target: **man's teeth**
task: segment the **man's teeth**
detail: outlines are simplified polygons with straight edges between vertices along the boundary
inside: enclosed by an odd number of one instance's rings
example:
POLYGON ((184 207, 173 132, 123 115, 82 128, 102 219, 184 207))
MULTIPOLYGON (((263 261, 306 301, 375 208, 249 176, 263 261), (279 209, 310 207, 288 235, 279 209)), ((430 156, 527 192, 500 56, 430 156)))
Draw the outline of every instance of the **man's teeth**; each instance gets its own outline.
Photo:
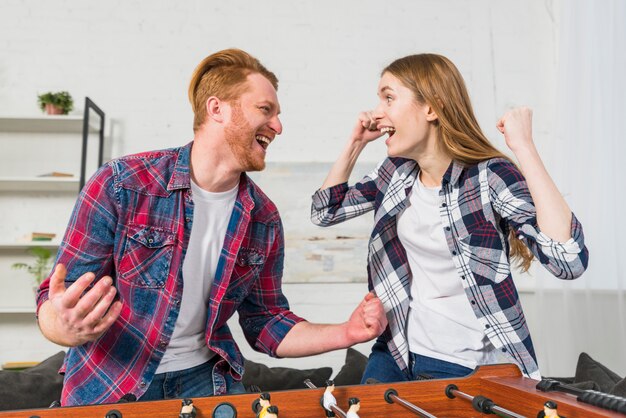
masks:
POLYGON ((255 139, 260 142, 266 145, 269 145, 271 141, 269 138, 261 135, 256 135, 255 139))
POLYGON ((272 141, 269 138, 261 135, 256 135, 255 139, 258 141, 262 142, 266 144, 268 144, 272 141))
POLYGON ((395 128, 391 127, 384 127, 380 129, 381 133, 391 133, 395 132, 395 128))

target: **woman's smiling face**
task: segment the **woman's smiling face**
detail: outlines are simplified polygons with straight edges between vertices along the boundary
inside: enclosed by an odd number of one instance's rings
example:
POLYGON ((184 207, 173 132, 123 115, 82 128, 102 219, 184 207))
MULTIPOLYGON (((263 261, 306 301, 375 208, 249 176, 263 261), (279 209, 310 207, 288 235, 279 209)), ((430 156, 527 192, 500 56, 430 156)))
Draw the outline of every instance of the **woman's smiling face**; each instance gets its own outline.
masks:
POLYGON ((413 92, 396 77, 389 72, 385 72, 380 79, 378 90, 380 101, 373 114, 377 122, 377 126, 380 131, 389 135, 385 142, 388 149, 388 155, 392 157, 401 157, 414 159, 428 148, 429 142, 434 140, 435 134, 434 126, 430 122, 438 119, 428 104, 419 104, 413 92))

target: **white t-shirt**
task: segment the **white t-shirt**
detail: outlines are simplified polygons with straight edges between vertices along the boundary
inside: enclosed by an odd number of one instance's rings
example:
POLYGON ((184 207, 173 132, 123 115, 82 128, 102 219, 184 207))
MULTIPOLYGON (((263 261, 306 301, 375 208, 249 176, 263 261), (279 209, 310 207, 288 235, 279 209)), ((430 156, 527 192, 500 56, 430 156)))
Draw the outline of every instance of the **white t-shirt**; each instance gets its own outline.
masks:
POLYGON ((399 217, 397 226, 399 239, 405 248, 412 273, 411 293, 407 325, 407 333, 410 352, 462 365, 471 368, 481 364, 497 363, 497 352, 489 341, 469 304, 447 244, 439 212, 439 188, 426 188, 418 176, 410 195, 410 204, 399 217))
POLYGON ((205 335, 210 287, 213 281, 226 233, 229 220, 236 200, 238 185, 230 191, 216 193, 206 192, 191 180, 191 187, 194 203, 194 213, 188 248, 183 263, 183 293, 180 309, 171 340, 157 369, 156 373, 184 370, 204 363, 214 356, 205 343, 205 335))

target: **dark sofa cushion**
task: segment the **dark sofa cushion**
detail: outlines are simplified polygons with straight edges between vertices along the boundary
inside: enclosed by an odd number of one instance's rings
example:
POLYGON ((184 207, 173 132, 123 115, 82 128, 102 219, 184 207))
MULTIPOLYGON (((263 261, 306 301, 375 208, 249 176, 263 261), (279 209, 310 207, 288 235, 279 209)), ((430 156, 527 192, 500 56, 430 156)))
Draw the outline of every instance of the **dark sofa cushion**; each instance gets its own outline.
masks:
POLYGON ((614 395, 626 398, 626 378, 624 378, 617 383, 609 393, 613 395, 614 395))
POLYGON ((356 385, 360 384, 368 359, 368 357, 356 350, 348 347, 346 354, 346 358, 345 363, 337 375, 333 379, 336 386, 356 385))
POLYGON ((291 368, 279 367, 268 367, 264 365, 247 360, 245 360, 244 369, 245 369, 242 381, 245 388, 248 389, 253 385, 258 387, 263 391, 271 391, 295 389, 305 389, 304 380, 309 379, 318 387, 324 387, 325 381, 330 378, 332 371, 332 367, 324 367, 316 369, 309 369, 303 370, 291 368))
POLYGON ((57 373, 63 362, 65 353, 62 351, 33 367, 23 371, 0 371, 0 410, 26 409, 47 407, 54 401, 60 399, 62 389, 63 377, 57 373))
POLYGON ((605 393, 610 393, 613 389, 622 379, 622 378, 599 362, 590 357, 588 354, 583 352, 579 357, 574 380, 576 384, 584 382, 595 382, 599 388, 599 390, 605 393))

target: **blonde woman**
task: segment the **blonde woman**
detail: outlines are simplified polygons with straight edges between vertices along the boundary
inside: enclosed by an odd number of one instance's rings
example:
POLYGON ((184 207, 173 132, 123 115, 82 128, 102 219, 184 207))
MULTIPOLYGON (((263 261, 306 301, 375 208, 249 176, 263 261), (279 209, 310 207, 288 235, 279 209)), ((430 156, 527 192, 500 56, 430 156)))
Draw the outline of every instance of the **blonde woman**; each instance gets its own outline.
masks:
POLYGON ((588 259, 582 228, 548 174, 533 143, 530 109, 520 108, 509 111, 496 124, 519 163, 519 168, 489 142, 477 123, 462 76, 450 60, 437 54, 419 54, 398 59, 383 70, 378 89, 379 103, 375 110, 361 114, 346 146, 321 187, 313 196, 312 221, 319 226, 333 225, 374 210, 374 226, 369 245, 368 264, 369 286, 383 302, 389 325, 373 347, 363 379, 373 378, 384 382, 461 376, 469 374, 477 365, 508 361, 517 364, 524 375, 539 379, 540 375, 529 331, 511 275, 512 261, 527 271, 534 257, 559 279, 575 279, 585 271, 588 259), (347 182, 360 153, 367 144, 386 134, 388 157, 374 171, 352 187, 347 182))

